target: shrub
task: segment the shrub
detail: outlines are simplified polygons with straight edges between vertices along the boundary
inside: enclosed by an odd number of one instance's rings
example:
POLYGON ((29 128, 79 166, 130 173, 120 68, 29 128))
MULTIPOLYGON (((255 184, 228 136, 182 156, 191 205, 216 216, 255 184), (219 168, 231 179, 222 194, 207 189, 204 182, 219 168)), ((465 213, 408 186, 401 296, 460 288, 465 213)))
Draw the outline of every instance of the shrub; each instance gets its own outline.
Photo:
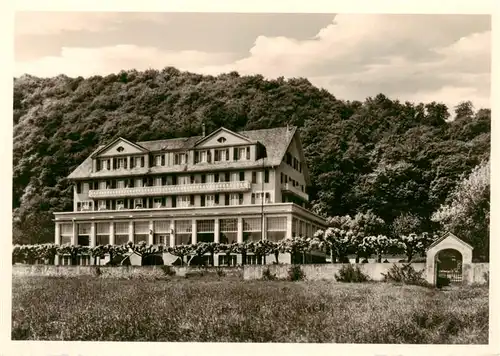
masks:
POLYGON ((216 273, 218 277, 225 277, 226 275, 225 271, 222 268, 218 267, 216 269, 216 273))
POLYGON ((346 264, 341 267, 337 275, 335 273, 335 279, 340 282, 353 283, 359 283, 369 281, 369 276, 363 273, 359 266, 355 266, 355 267, 351 264, 346 264))
POLYGON ((288 280, 293 281, 300 281, 305 279, 305 274, 302 270, 300 266, 301 265, 294 265, 288 269, 288 280))
POLYGON ((394 282, 412 285, 419 285, 424 286, 428 284, 423 277, 424 270, 418 271, 415 270, 412 265, 408 263, 402 266, 398 266, 394 264, 391 268, 386 274, 382 273, 384 282, 394 282))
POLYGON ((450 279, 447 277, 438 276, 436 282, 436 287, 439 288, 441 288, 450 285, 450 279))
POLYGON ((486 283, 486 285, 489 285, 489 271, 483 273, 483 277, 486 283))
POLYGON ((276 274, 271 274, 271 273, 269 268, 267 268, 263 271, 262 280, 275 280, 276 278, 276 274))
POLYGON ((185 278, 199 278, 204 276, 205 274, 206 273, 202 270, 197 270, 199 271, 189 271, 185 274, 185 278))
POLYGON ((161 265, 160 267, 167 276, 172 276, 176 275, 176 273, 174 269, 171 266, 167 265, 161 265))

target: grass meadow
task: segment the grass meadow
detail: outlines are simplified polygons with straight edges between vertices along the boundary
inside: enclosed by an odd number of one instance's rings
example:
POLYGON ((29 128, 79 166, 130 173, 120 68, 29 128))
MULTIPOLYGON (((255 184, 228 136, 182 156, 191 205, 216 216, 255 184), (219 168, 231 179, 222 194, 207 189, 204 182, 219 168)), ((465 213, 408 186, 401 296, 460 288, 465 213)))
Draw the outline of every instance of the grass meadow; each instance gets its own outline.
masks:
POLYGON ((404 286, 386 283, 341 284, 324 281, 245 281, 224 279, 216 280, 193 279, 147 280, 107 279, 87 277, 64 278, 42 277, 21 277, 13 276, 12 320, 12 340, 47 340, 217 342, 296 342, 341 343, 488 344, 488 287, 468 287, 443 291, 415 286, 404 286))

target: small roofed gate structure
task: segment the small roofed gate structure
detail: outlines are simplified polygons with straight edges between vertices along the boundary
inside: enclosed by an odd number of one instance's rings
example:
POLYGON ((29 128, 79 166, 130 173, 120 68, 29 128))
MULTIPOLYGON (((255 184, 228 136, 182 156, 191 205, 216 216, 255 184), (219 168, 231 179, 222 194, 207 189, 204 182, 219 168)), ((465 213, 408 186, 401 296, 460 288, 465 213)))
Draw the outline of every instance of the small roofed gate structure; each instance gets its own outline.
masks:
POLYGON ((438 275, 448 277, 452 283, 471 283, 473 279, 472 262, 472 255, 473 247, 460 239, 449 231, 436 240, 428 247, 426 255, 426 278, 427 282, 436 285, 438 275))

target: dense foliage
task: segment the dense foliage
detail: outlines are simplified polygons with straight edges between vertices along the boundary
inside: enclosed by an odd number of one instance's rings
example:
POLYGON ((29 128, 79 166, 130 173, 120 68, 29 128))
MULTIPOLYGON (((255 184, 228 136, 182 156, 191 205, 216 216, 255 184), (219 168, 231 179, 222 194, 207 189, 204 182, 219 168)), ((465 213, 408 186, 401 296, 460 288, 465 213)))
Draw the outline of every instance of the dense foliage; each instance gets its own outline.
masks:
POLYGON ((111 262, 115 256, 122 256, 134 252, 142 257, 143 265, 148 257, 166 252, 178 257, 181 264, 189 264, 195 256, 197 263, 203 263, 202 258, 207 255, 211 256, 210 262, 214 265, 214 253, 227 255, 242 254, 242 264, 245 264, 245 255, 253 254, 265 262, 267 256, 274 255, 275 263, 279 263, 279 253, 289 253, 291 256, 290 260, 295 262, 297 256, 305 264, 305 255, 314 251, 329 253, 331 258, 331 263, 342 262, 348 262, 347 257, 348 253, 360 255, 361 250, 366 259, 374 254, 380 263, 382 254, 406 254, 410 263, 414 255, 424 255, 426 247, 433 241, 428 234, 412 234, 398 238, 388 238, 384 235, 372 236, 362 236, 360 241, 352 230, 346 230, 333 227, 326 230, 318 230, 313 237, 296 236, 275 242, 266 240, 250 241, 239 243, 229 243, 199 242, 195 244, 183 244, 172 247, 161 245, 147 245, 144 241, 137 244, 130 242, 123 245, 98 245, 93 247, 64 244, 60 245, 52 244, 14 245, 12 252, 13 262, 22 262, 31 264, 42 260, 53 264, 55 255, 71 255, 73 264, 77 264, 77 255, 87 255, 96 258, 104 258, 107 253, 111 262))
POLYGON ((99 145, 121 136, 131 140, 150 140, 200 134, 202 120, 209 132, 223 125, 232 130, 267 128, 291 124, 299 127, 313 183, 309 190, 316 211, 327 216, 355 215, 370 210, 384 221, 385 226, 399 229, 405 218, 393 225, 401 215, 417 217, 420 231, 434 231, 441 225, 431 220, 431 215, 445 203, 464 173, 469 174, 480 162, 489 158, 490 142, 490 109, 475 111, 470 102, 460 103, 455 110, 455 119, 449 122, 450 108, 438 103, 402 103, 380 94, 363 102, 339 100, 327 91, 316 88, 308 80, 299 78, 266 80, 261 75, 241 76, 235 72, 216 76, 205 76, 166 68, 162 70, 130 71, 85 79, 62 76, 46 79, 29 76, 17 77, 14 82, 14 118, 13 193, 14 243, 40 243, 53 241, 52 212, 72 210, 72 190, 65 177, 99 145))

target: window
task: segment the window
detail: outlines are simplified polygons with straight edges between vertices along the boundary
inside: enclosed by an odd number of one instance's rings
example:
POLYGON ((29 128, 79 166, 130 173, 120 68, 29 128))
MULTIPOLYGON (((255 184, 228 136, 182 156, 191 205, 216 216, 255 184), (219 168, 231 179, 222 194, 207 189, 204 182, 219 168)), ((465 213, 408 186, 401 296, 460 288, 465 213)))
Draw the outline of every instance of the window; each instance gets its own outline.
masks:
POLYGON ((205 150, 201 151, 195 151, 195 163, 206 163, 207 161, 207 151, 205 150))
POLYGON ((235 149, 235 151, 236 155, 235 156, 235 160, 249 160, 249 154, 246 153, 248 152, 249 153, 249 147, 242 147, 235 149))
POLYGON ((239 194, 230 194, 230 205, 239 205, 240 203, 239 194))
POLYGON ((206 182, 209 183, 213 183, 215 182, 215 178, 214 174, 207 174, 206 177, 206 182))
POLYGON ((192 231, 192 221, 190 220, 179 220, 175 221, 175 241, 176 245, 185 244, 189 244, 191 243, 192 231))
POLYGON ((262 222, 260 218, 243 218, 243 240, 246 241, 259 241, 261 238, 261 226, 262 222))
POLYGON ((271 241, 276 242, 284 238, 285 238, 286 232, 286 217, 268 217, 267 220, 267 240, 271 241))
POLYGON ((225 161, 229 160, 229 149, 216 149, 218 150, 214 150, 214 161, 225 161))
POLYGON ((164 164, 164 156, 162 155, 156 155, 154 158, 155 166, 163 166, 164 164), (162 161, 163 158, 163 163, 162 161))
POLYGON ((291 166, 292 164, 292 156, 290 152, 287 152, 286 155, 286 163, 291 166))
POLYGON ((127 158, 118 158, 117 161, 117 167, 118 169, 122 169, 127 168, 127 158))
POLYGON ((180 185, 183 185, 190 184, 191 178, 190 180, 190 176, 179 176, 178 178, 178 182, 176 182, 180 185))
POLYGON ((252 183, 255 184, 257 183, 257 172, 253 171, 252 174, 252 183))
POLYGON ((81 189, 82 191, 81 186, 82 188, 82 183, 78 182, 76 184, 76 190, 77 194, 81 194, 81 189))
POLYGON ((191 203, 191 197, 186 195, 182 196, 178 196, 177 199, 177 206, 180 207, 189 207, 191 203))
POLYGON ((154 208, 162 208, 163 206, 163 199, 161 198, 154 198, 153 203, 154 208))
POLYGON ((205 205, 208 206, 214 206, 215 204, 215 195, 206 195, 205 198, 205 205))
POLYGON ((220 143, 222 143, 226 142, 226 138, 222 137, 221 137, 216 140, 220 143))
POLYGON ((107 210, 107 204, 106 200, 99 200, 98 203, 98 210, 107 210))
POLYGON ((174 165, 179 165, 186 164, 187 162, 187 154, 185 153, 175 153, 174 156, 174 165))
POLYGON ((121 189, 124 188, 125 188, 125 181, 123 180, 118 180, 117 183, 117 188, 121 189))
POLYGON ((109 244, 110 223, 104 223, 100 222, 102 223, 96 223, 96 244, 99 245, 105 245, 109 244))
POLYGON ((265 169, 264 174, 264 181, 265 183, 269 183, 269 170, 267 169, 265 169))
POLYGON ((116 210, 121 210, 125 209, 124 200, 122 199, 120 199, 116 201, 116 210))
POLYGON ((237 240, 237 236, 238 226, 237 219, 231 218, 233 219, 220 219, 220 242, 223 243, 229 243, 236 242, 237 240))
POLYGON ((135 198, 134 201, 134 209, 139 209, 143 208, 143 202, 142 198, 135 198))
POLYGON ((155 177, 154 180, 154 185, 157 186, 162 186, 163 181, 162 178, 163 177, 155 177))
POLYGON ((88 211, 92 210, 92 201, 82 201, 81 204, 81 210, 84 211, 88 211))
POLYGON ((245 172, 239 172, 239 179, 240 181, 244 181, 245 179, 245 172))

